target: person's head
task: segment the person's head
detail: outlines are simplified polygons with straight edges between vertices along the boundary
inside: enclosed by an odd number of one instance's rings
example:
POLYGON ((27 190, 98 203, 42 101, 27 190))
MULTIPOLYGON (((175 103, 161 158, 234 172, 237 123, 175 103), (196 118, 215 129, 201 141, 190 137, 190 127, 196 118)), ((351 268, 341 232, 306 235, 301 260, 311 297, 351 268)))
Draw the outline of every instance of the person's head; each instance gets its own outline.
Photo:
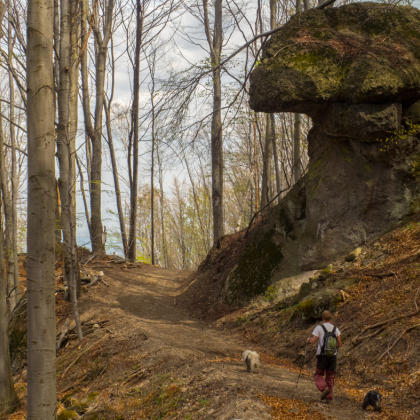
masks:
POLYGON ((332 315, 330 311, 326 310, 324 310, 322 314, 322 318, 324 322, 330 322, 332 318, 332 315))

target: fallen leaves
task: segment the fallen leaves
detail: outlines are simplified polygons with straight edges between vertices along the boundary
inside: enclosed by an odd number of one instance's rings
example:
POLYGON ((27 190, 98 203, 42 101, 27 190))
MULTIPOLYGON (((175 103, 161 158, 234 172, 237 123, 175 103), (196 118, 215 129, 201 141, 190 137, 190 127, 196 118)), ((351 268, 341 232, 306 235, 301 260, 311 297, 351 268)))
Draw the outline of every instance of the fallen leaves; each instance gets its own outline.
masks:
POLYGON ((292 420, 327 420, 327 417, 315 410, 308 404, 296 399, 279 398, 275 397, 266 396, 261 394, 260 396, 261 400, 271 408, 271 415, 274 419, 285 420, 283 419, 292 420))

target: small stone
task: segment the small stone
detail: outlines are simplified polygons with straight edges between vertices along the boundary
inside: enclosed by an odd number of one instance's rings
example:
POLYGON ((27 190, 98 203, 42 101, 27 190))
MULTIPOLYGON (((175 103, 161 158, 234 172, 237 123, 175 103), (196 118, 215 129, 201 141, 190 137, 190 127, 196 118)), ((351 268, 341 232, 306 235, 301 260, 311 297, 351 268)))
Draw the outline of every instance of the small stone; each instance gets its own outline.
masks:
POLYGON ((210 415, 216 411, 214 409, 210 409, 207 414, 210 415))
POLYGON ((350 262, 355 260, 362 252, 362 248, 360 247, 357 248, 346 256, 345 259, 345 261, 350 262))
POLYGON ((99 329, 100 328, 99 324, 95 323, 92 328, 95 329, 99 329))

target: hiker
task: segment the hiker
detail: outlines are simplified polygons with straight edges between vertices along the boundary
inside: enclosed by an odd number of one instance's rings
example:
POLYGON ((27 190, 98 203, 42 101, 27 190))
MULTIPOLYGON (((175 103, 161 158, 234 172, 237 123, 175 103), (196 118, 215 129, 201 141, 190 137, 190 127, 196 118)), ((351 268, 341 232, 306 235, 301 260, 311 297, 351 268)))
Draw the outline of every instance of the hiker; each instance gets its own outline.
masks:
POLYGON ((334 374, 337 362, 337 349, 342 346, 339 329, 331 323, 332 315, 330 311, 326 310, 322 314, 323 323, 317 326, 312 333, 313 337, 306 339, 308 343, 314 344, 318 343, 316 355, 317 360, 316 364, 315 383, 318 389, 321 393, 321 401, 325 400, 327 404, 333 400, 333 394, 334 374))

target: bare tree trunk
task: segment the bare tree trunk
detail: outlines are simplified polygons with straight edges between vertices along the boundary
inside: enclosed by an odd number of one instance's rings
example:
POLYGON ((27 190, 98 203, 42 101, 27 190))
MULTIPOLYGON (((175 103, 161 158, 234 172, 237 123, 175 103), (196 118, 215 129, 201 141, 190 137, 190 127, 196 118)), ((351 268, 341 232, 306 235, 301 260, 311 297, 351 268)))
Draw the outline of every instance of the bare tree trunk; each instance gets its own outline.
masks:
POLYGON ((254 138, 254 174, 255 196, 255 211, 258 212, 259 208, 259 193, 258 168, 257 137, 257 126, 256 119, 257 117, 255 111, 254 114, 253 124, 254 138))
MULTIPOLYGON (((293 154, 293 182, 297 183, 301 176, 301 150, 300 146, 301 138, 301 115, 295 112, 294 117, 295 121, 294 122, 294 131, 293 154)), ((302 4, 301 0, 297 0, 297 13, 301 13, 302 9, 302 4)), ((309 0, 303 0, 304 6, 305 11, 309 10, 310 6, 309 4, 309 0)), ((323 0, 318 0, 318 4, 322 4, 323 0)))
POLYGON ((128 260, 132 262, 136 261, 137 227, 136 223, 137 219, 138 197, 138 163, 139 125, 139 106, 140 72, 140 53, 142 42, 142 10, 140 0, 136 1, 136 41, 134 62, 133 95, 133 102, 131 116, 131 125, 129 147, 129 154, 131 151, 131 143, 132 145, 132 171, 130 171, 130 221, 129 230, 128 253, 128 260))
POLYGON ((264 155, 263 166, 262 182, 261 201, 261 207, 264 207, 270 201, 271 181, 271 165, 273 154, 272 126, 272 120, 270 114, 266 114, 266 134, 264 155))
MULTIPOLYGON (((0 415, 9 414, 15 411, 19 402, 14 387, 11 369, 9 347, 9 343, 7 329, 8 324, 6 295, 6 285, 3 268, 3 230, 1 224, 1 216, 0 218, 0 301, 0 415)), ((4 172, 0 172, 0 176, 2 185, 3 184, 4 172)), ((3 154, 3 149, 1 149, 1 154, 3 154)))
POLYGON ((26 63, 27 87, 28 165, 28 221, 27 244, 28 346, 28 383, 27 420, 52 420, 56 418, 57 405, 55 360, 56 350, 55 277, 54 221, 55 217, 55 136, 53 92, 53 38, 54 0, 45 0, 41 3, 35 0, 28 0, 27 27, 27 59, 26 63))
POLYGON ((162 242, 164 261, 164 267, 168 269, 168 255, 166 239, 164 219, 164 200, 163 181, 162 166, 160 158, 159 147, 159 140, 156 145, 156 149, 159 169, 159 175, 160 197, 160 212, 161 220, 162 238, 162 242))
MULTIPOLYGON (((0 114, 0 156, 1 186, 3 202, 5 223, 5 238, 6 242, 5 247, 7 262, 7 270, 6 293, 9 294, 14 287, 14 274, 15 268, 13 252, 13 248, 12 231, 13 227, 12 218, 12 207, 8 184, 8 175, 6 169, 4 153, 4 145, 3 122, 2 116, 0 114)), ((16 300, 12 299, 9 302, 10 311, 14 308, 16 300)))
POLYGON ((206 36, 211 53, 211 63, 214 68, 213 73, 213 110, 211 130, 211 148, 212 170, 212 195, 213 217, 213 241, 216 246, 220 248, 220 241, 224 233, 223 194, 223 137, 221 114, 221 69, 218 67, 221 61, 221 56, 223 44, 222 7, 222 0, 215 0, 213 38, 210 29, 208 9, 208 0, 203 0, 204 20, 206 36))
POLYGON ((90 157, 90 192, 91 214, 91 227, 90 232, 91 236, 92 250, 95 254, 102 254, 105 250, 105 245, 103 239, 103 230, 101 214, 101 209, 102 163, 102 143, 103 105, 105 94, 105 71, 107 56, 108 45, 112 34, 112 20, 113 16, 114 0, 109 0, 105 6, 105 11, 103 19, 103 37, 99 27, 98 7, 93 11, 92 22, 92 28, 95 34, 95 40, 97 48, 95 68, 95 81, 96 95, 94 119, 94 127, 92 126, 90 110, 90 99, 88 83, 87 54, 87 38, 90 33, 87 28, 87 20, 89 12, 88 0, 82 0, 82 14, 81 18, 82 26, 81 30, 82 36, 81 66, 83 93, 83 108, 86 132, 90 139, 92 150, 90 157))
POLYGON ((58 185, 58 181, 56 179, 56 193, 55 198, 56 202, 55 223, 55 238, 56 244, 61 244, 62 235, 61 216, 61 205, 60 194, 58 185))
POLYGON ((13 58, 13 47, 12 6, 11 1, 9 1, 8 8, 8 14, 9 18, 8 23, 8 50, 9 84, 10 102, 9 107, 10 111, 9 118, 11 122, 9 125, 10 129, 10 138, 12 154, 11 198, 12 210, 12 253, 9 258, 13 260, 13 265, 14 269, 13 273, 14 277, 14 285, 15 289, 11 299, 14 300, 14 306, 18 304, 20 296, 19 281, 18 259, 17 244, 17 210, 18 188, 17 165, 16 147, 15 118, 15 101, 14 78, 11 70, 13 66, 12 60, 13 58))
MULTIPOLYGON (((275 128, 275 114, 270 114, 272 119, 272 132, 273 150, 275 169, 276 179, 277 195, 280 194, 281 188, 281 179, 279 165, 279 161, 277 151, 277 146, 275 128)), ((280 195, 277 200, 280 201, 280 195)))
MULTIPOLYGON (((77 301, 72 296, 81 296, 81 285, 77 257, 76 230, 76 182, 75 147, 77 124, 77 108, 78 72, 75 64, 78 60, 77 51, 77 19, 71 20, 76 8, 76 0, 61 3, 60 59, 59 68, 60 77, 59 81, 58 102, 59 122, 57 128, 57 155, 59 163, 60 176, 58 184, 61 202, 61 222, 63 238, 64 268, 73 307, 77 307, 77 301)), ((76 324, 81 322, 76 318, 76 324)))
MULTIPOLYGON (((153 102, 152 102, 153 113, 152 118, 152 139, 151 162, 151 218, 151 259, 152 265, 155 265, 155 237, 154 214, 154 160, 155 138, 155 116, 153 102)), ((153 101, 153 96, 151 100, 153 101)))
MULTIPOLYGON (((273 159, 273 147, 275 143, 275 116, 271 114, 267 114, 266 127, 266 132, 264 156, 264 162, 262 180, 261 207, 264 207, 270 200, 273 193, 271 178, 271 163, 273 159)), ((277 25, 276 21, 277 7, 277 0, 270 0, 270 28, 271 30, 275 29, 277 25)))
POLYGON ((295 120, 294 125, 294 131, 293 154, 293 179, 294 183, 298 182, 301 176, 301 162, 300 158, 301 152, 300 153, 301 130, 301 115, 295 112, 294 116, 295 120))
POLYGON ((113 174, 115 193, 117 205, 118 214, 120 226, 121 238, 123 246, 124 255, 127 260, 128 256, 128 245, 127 236, 121 197, 121 193, 119 181, 119 177, 117 164, 113 142, 113 138, 112 134, 111 123, 110 108, 104 103, 104 107, 106 119, 107 133, 107 141, 109 149, 110 155, 113 174))
POLYGON ((84 178, 82 168, 78 157, 76 153, 76 162, 78 167, 80 180, 80 189, 82 193, 82 195, 84 206, 86 220, 89 232, 90 232, 90 219, 89 210, 86 197, 84 186, 84 178))

